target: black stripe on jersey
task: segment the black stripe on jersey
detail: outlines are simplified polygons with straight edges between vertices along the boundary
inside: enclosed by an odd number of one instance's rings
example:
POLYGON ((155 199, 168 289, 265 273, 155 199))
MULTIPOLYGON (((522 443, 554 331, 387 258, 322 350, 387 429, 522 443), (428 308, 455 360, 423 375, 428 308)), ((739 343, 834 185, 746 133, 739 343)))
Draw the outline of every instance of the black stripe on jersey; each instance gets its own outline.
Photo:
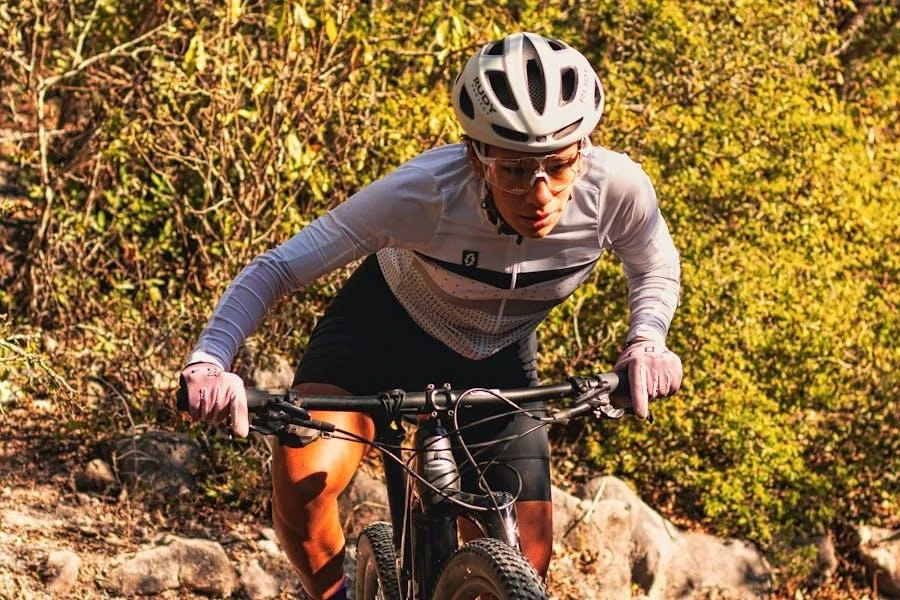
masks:
MULTIPOLYGON (((415 255, 428 262, 460 276, 466 277, 497 288, 509 289, 513 274, 466 266, 440 260, 417 251, 415 255)), ((588 263, 560 269, 542 271, 519 273, 516 282, 515 289, 518 289, 545 282, 563 278, 586 269, 593 269, 597 259, 588 263)))

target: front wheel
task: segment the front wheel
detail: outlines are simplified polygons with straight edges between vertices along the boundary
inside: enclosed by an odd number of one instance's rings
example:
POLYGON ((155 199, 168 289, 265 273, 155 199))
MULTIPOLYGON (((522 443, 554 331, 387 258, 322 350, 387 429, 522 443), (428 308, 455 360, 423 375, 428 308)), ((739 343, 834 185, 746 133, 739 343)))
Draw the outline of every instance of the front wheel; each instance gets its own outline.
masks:
POLYGON ((499 540, 491 538, 480 538, 472 541, 456 551, 448 560, 436 584, 433 600, 547 600, 547 593, 540 577, 529 561, 518 551, 499 540))
POLYGON ((398 581, 392 528, 390 524, 385 522, 376 522, 365 527, 359 537, 357 547, 355 594, 356 600, 401 600, 398 581))

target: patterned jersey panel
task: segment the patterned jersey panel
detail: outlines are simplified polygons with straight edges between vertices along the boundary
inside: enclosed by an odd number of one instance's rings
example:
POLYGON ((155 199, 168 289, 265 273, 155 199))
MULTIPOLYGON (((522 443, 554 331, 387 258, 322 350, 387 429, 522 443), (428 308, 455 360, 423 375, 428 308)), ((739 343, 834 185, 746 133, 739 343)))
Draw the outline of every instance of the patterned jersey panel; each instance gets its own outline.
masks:
POLYGON ((506 287, 486 283, 449 270, 409 250, 388 248, 378 252, 377 257, 387 283, 398 300, 421 328, 463 356, 476 360, 485 358, 513 343, 517 343, 531 334, 553 307, 568 297, 591 272, 593 262, 574 272, 566 271, 561 277, 548 279, 523 287, 510 287, 512 279, 506 279, 506 287))

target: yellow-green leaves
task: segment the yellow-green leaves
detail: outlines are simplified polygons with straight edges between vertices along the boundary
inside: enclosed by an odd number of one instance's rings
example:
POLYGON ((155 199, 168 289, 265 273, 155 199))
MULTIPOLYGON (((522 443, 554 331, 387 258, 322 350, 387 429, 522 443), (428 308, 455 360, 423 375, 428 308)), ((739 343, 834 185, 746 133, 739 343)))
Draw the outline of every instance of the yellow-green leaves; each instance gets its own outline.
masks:
POLYGON ((205 47, 202 30, 196 33, 191 39, 189 43, 188 48, 183 60, 183 67, 188 73, 192 73, 196 71, 202 73, 206 68, 208 58, 205 47))
MULTIPOLYGON (((87 374, 116 373, 124 389, 155 390, 145 372, 169 371, 182 359, 225 285, 252 257, 285 240, 334 205, 420 151, 460 139, 448 96, 454 77, 474 49, 513 30, 539 31, 583 49, 597 69, 607 92, 607 108, 594 140, 640 161, 651 177, 683 260, 683 295, 668 341, 686 364, 685 391, 656 405, 657 424, 596 424, 572 452, 632 481, 677 516, 693 518, 709 529, 769 544, 838 520, 887 520, 900 514, 898 419, 895 400, 900 394, 900 173, 900 61, 895 3, 874 3, 864 15, 851 0, 747 1, 619 0, 615 2, 346 2, 330 0, 167 2, 165 13, 152 13, 145 1, 46 3, 0 0, 0 86, 5 100, 0 158, 16 208, 1 209, 10 231, 0 274, 0 311, 61 334, 54 365, 78 382, 87 374), (63 75, 87 57, 98 57, 68 78, 39 122, 33 82, 63 75), (28 246, 45 214, 49 222, 40 249, 28 246), (848 14, 864 19, 851 31, 842 27, 848 14), (41 124, 49 134, 43 155, 37 135, 41 124), (102 332, 77 329, 84 324, 104 323, 102 332), (49 20, 52 5, 68 18, 49 20), (126 370, 137 354, 142 372, 126 370)), ((591 281, 553 314, 541 331, 543 374, 556 377, 610 368, 628 327, 627 289, 618 262, 602 259, 591 281)), ((340 283, 343 273, 332 275, 273 308, 259 331, 265 351, 300 356, 311 328, 340 283)), ((218 493, 240 499, 241 487, 217 484, 218 493)), ((155 410, 169 401, 160 396, 145 403, 155 410)))

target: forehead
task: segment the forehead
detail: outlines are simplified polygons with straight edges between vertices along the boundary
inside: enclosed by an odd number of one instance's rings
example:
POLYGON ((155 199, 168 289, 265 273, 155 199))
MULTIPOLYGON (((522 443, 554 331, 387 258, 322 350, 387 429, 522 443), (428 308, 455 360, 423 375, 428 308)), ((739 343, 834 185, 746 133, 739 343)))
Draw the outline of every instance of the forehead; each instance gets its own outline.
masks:
POLYGON ((548 155, 560 155, 570 157, 576 153, 578 148, 578 143, 574 143, 570 145, 550 152, 538 153, 529 153, 520 151, 510 150, 493 146, 487 146, 485 156, 493 158, 515 159, 531 157, 542 157, 548 155))

